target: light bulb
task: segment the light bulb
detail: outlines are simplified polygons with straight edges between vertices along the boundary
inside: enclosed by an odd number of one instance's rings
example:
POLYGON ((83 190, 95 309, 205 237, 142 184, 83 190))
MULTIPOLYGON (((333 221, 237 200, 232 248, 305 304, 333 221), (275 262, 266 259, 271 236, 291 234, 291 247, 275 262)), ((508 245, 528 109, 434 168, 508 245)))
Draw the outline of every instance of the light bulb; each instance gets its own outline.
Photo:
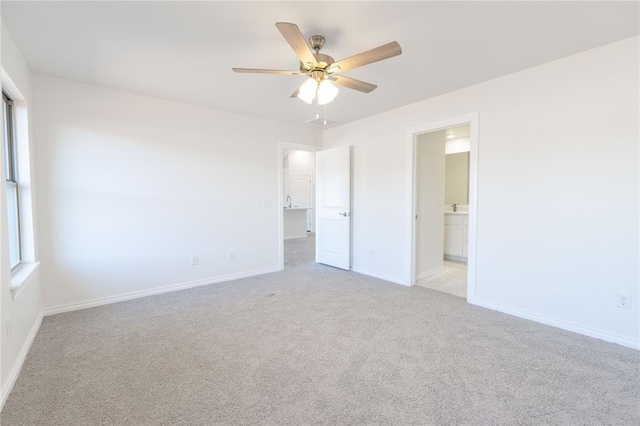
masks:
POLYGON ((332 101, 338 94, 339 90, 330 80, 324 80, 319 84, 317 92, 318 96, 318 101, 319 105, 323 105, 328 103, 332 101))
POLYGON ((318 86, 317 82, 313 79, 309 79, 300 86, 297 97, 310 105, 315 98, 318 86))

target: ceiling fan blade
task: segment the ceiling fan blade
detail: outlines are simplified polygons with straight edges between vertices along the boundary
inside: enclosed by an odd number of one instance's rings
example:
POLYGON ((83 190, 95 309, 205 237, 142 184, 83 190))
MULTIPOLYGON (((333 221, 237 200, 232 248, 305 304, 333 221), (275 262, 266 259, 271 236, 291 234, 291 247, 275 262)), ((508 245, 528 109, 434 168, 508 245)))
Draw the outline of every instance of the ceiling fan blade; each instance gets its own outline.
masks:
POLYGON ((369 83, 341 75, 334 75, 329 78, 336 84, 350 89, 351 89, 366 93, 370 92, 377 88, 377 85, 369 83))
POLYGON ((292 23, 278 22, 276 26, 294 51, 303 64, 311 64, 314 66, 318 65, 316 59, 312 51, 307 43, 298 26, 292 23))
POLYGON ((332 72, 342 72, 396 56, 402 53, 401 46, 396 42, 394 41, 375 48, 336 62, 330 65, 328 69, 332 72))
POLYGON ((232 68, 232 71, 239 73, 250 73, 273 74, 277 74, 296 75, 301 74, 303 75, 306 74, 297 70, 281 70, 263 69, 241 68, 232 68))
POLYGON ((298 87, 292 94, 290 97, 292 98, 296 98, 298 95, 300 91, 300 90, 298 87))

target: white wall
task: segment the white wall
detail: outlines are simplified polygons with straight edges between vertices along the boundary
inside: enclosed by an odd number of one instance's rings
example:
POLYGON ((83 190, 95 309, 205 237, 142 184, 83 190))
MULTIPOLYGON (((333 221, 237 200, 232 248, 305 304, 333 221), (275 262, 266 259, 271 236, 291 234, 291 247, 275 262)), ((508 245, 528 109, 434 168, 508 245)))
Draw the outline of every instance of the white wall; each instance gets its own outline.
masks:
POLYGON ((446 130, 419 134, 416 138, 416 209, 418 218, 416 222, 416 261, 417 267, 416 274, 418 280, 442 272, 443 264, 444 224, 445 170, 445 152, 446 130))
POLYGON ((311 206, 306 213, 306 227, 307 231, 315 231, 315 216, 314 212, 315 196, 315 153, 306 151, 286 150, 284 161, 284 187, 283 206, 288 206, 287 196, 291 196, 292 204, 302 206, 303 204, 311 206), (293 183, 295 176, 301 177, 299 175, 309 176, 310 180, 310 190, 305 192, 305 200, 297 200, 293 183), (307 200, 306 204, 303 202, 307 200))
POLYGON ((638 227, 639 176, 638 172, 639 148, 639 37, 625 40, 326 131, 324 135, 324 147, 354 145, 354 268, 408 284, 408 242, 407 181, 407 128, 479 111, 479 154, 477 273, 476 303, 639 348, 640 313, 638 227), (615 305, 618 292, 632 294, 632 310, 620 309, 615 305))
POLYGON ((300 151, 292 150, 287 156, 287 160, 288 169, 290 174, 306 174, 310 175, 314 174, 315 168, 315 153, 306 151, 300 151))
POLYGON ((293 178, 300 175, 307 176, 313 181, 313 177, 315 172, 315 153, 311 152, 294 150, 284 154, 284 183, 283 206, 288 206, 289 203, 286 197, 290 195, 292 202, 292 206, 297 205, 302 206, 303 204, 308 205, 309 203, 313 204, 313 193, 305 194, 306 198, 302 200, 297 200, 295 196, 295 189, 293 183, 293 178))
POLYGON ((446 146, 445 150, 446 154, 452 154, 464 152, 470 152, 471 142, 469 137, 463 137, 459 138, 450 139, 446 141, 446 146))
MULTIPOLYGON (((1 399, 3 403, 19 372, 20 367, 40 323, 41 313, 40 271, 37 270, 16 298, 11 292, 11 275, 8 248, 6 212, 6 185, 3 177, 0 184, 0 259, 1 263, 0 292, 0 365, 1 399), (11 336, 7 331, 7 321, 11 319, 11 336)), ((6 26, 2 23, 1 55, 0 64, 11 81, 2 80, 3 86, 9 85, 18 90, 24 99, 20 104, 22 109, 25 105, 29 116, 29 123, 33 124, 33 103, 31 73, 6 26)), ((21 204, 31 206, 31 200, 26 200, 35 194, 36 186, 32 184, 30 188, 21 192, 21 204)), ((31 246, 30 260, 37 260, 37 249, 31 246)), ((32 160, 34 149, 34 141, 32 137, 29 143, 32 160)), ((4 177, 4 160, 0 168, 4 177)), ((33 167, 31 170, 30 182, 33 182, 33 167)), ((33 135, 33 125, 28 134, 33 135)), ((21 173, 25 170, 23 166, 21 173)))
POLYGON ((100 303, 132 293, 136 295, 153 293, 167 286, 201 284, 278 269, 278 208, 278 141, 319 144, 322 136, 317 130, 283 124, 40 76, 35 76, 34 88, 38 101, 35 111, 39 144, 37 155, 40 210, 48 213, 40 218, 44 305, 48 313, 100 303), (199 256, 199 265, 191 266, 191 256, 199 256), (229 260, 229 252, 235 252, 235 260, 229 260))

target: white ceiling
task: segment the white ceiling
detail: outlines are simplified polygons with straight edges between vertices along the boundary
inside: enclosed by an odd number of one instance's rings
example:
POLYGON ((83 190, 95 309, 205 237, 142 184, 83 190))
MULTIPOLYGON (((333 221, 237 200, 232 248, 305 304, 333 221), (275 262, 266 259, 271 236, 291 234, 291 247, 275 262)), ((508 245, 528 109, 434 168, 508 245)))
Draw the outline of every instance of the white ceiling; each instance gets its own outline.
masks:
POLYGON ((349 76, 380 85, 373 93, 365 94, 342 88, 336 100, 328 105, 328 118, 342 123, 349 122, 632 36, 639 33, 639 2, 249 2, 2 2, 2 17, 23 53, 32 72, 167 99, 294 124, 301 124, 315 115, 315 107, 288 97, 303 80, 302 76, 234 74, 231 67, 296 69, 299 61, 273 24, 278 21, 297 23, 306 37, 316 34, 324 35, 327 41, 323 51, 338 60, 394 40, 402 45, 403 55, 345 73, 349 76))

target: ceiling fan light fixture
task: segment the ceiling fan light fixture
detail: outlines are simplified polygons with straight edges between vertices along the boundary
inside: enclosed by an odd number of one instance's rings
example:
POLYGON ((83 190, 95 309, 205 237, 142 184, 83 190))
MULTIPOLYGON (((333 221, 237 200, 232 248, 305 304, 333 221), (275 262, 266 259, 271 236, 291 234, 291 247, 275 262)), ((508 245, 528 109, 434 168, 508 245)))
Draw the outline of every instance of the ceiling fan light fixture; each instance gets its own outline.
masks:
POLYGON ((396 56, 402 53, 400 45, 394 41, 343 59, 336 62, 331 56, 320 52, 325 43, 325 38, 320 35, 314 35, 309 40, 309 44, 296 24, 285 22, 277 22, 276 26, 296 55, 300 64, 299 70, 284 70, 241 68, 232 68, 233 72, 241 73, 306 75, 310 78, 291 94, 291 98, 297 97, 310 105, 315 99, 319 105, 325 105, 335 98, 339 90, 329 79, 339 86, 365 93, 369 93, 378 86, 336 73, 347 71, 396 56))
POLYGON ((313 79, 309 79, 300 86, 298 95, 296 96, 300 99, 309 104, 315 99, 318 86, 317 82, 313 79))
POLYGON ((318 86, 317 93, 318 97, 318 101, 319 105, 324 105, 330 102, 337 96, 339 90, 331 81, 324 79, 318 86))

